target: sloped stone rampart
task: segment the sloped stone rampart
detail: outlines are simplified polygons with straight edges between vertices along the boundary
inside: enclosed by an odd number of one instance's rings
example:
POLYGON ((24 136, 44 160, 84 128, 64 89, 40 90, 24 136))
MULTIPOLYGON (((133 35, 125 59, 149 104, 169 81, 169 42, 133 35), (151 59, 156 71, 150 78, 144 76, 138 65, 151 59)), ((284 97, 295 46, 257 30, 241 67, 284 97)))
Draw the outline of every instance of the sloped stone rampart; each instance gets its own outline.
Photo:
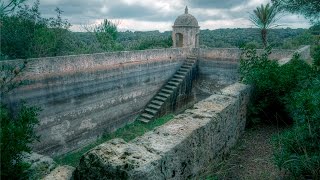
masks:
POLYGON ((87 153, 83 156, 75 173, 75 178, 80 179, 180 179, 196 178, 206 167, 218 162, 221 157, 228 152, 231 147, 235 144, 238 138, 244 129, 246 120, 246 106, 249 100, 250 90, 248 86, 238 83, 236 83, 223 89, 220 94, 215 94, 206 99, 195 104, 194 107, 177 116, 170 122, 130 142, 125 142, 121 139, 115 139, 98 146, 87 153))

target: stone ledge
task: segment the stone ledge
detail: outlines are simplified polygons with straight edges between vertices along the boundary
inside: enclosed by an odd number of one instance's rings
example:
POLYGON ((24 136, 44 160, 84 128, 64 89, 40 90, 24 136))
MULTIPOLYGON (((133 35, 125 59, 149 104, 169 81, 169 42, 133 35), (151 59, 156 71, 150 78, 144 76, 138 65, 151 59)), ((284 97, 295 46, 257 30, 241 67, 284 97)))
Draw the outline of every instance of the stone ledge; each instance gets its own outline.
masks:
POLYGON ((115 139, 98 146, 87 153, 82 157, 80 163, 75 172, 75 177, 79 179, 180 179, 195 178, 208 166, 214 163, 218 163, 220 158, 233 146, 244 129, 246 118, 246 105, 249 101, 250 87, 237 83, 223 89, 220 94, 216 94, 194 105, 194 107, 177 116, 170 122, 127 143, 120 139, 115 139))

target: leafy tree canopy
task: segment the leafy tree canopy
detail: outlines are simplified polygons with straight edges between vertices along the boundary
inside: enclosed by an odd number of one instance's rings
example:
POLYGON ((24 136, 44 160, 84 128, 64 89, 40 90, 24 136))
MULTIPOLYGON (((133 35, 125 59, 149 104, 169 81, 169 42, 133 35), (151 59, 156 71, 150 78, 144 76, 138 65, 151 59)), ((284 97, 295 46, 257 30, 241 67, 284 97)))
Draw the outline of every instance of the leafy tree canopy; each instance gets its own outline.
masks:
POLYGON ((302 14, 300 15, 306 16, 304 17, 308 19, 313 23, 315 23, 320 21, 320 4, 319 0, 272 0, 272 4, 273 3, 278 7, 286 11, 293 13, 302 14))
POLYGON ((27 0, 9 0, 11 1, 6 2, 8 1, 1 2, 0 5, 0 14, 1 16, 6 15, 13 12, 16 8, 17 7, 26 1, 27 0))

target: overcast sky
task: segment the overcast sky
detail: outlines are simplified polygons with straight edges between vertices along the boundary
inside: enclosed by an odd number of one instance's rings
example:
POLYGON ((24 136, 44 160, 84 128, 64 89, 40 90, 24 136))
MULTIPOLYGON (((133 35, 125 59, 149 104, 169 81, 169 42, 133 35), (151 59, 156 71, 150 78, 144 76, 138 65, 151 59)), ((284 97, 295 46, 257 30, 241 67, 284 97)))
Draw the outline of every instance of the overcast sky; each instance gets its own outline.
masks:
MULTIPOLYGON (((54 8, 59 7, 63 12, 63 18, 66 18, 72 24, 71 31, 83 31, 83 25, 87 25, 100 23, 104 19, 108 19, 118 23, 118 27, 120 31, 130 30, 135 31, 142 31, 157 30, 164 31, 171 30, 175 19, 179 15, 183 14, 186 4, 189 9, 189 13, 195 16, 198 20, 201 29, 237 28, 244 28, 253 27, 249 20, 249 13, 262 3, 266 3, 271 0, 40 0, 40 11, 44 17, 51 17, 55 16, 54 8)), ((300 28, 307 28, 310 26, 307 20, 300 16, 287 14, 278 23, 281 27, 300 28)), ((29 0, 30 3, 35 0, 29 0)))

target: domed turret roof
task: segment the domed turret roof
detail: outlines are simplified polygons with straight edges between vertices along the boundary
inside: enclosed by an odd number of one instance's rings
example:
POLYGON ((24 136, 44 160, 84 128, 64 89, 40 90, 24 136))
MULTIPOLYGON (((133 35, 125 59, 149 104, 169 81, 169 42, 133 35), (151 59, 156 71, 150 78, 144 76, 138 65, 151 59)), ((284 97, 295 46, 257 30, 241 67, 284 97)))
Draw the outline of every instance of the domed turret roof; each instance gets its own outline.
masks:
POLYGON ((174 23, 174 25, 175 27, 180 26, 198 27, 199 27, 197 19, 192 15, 188 13, 188 9, 186 6, 185 11, 185 13, 177 17, 177 18, 174 23))

